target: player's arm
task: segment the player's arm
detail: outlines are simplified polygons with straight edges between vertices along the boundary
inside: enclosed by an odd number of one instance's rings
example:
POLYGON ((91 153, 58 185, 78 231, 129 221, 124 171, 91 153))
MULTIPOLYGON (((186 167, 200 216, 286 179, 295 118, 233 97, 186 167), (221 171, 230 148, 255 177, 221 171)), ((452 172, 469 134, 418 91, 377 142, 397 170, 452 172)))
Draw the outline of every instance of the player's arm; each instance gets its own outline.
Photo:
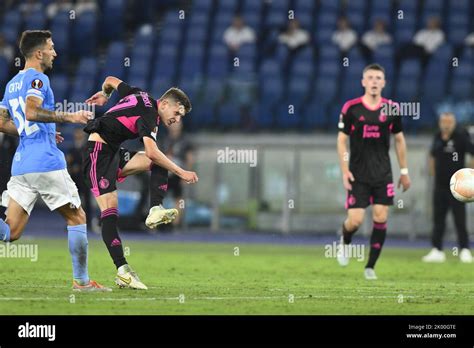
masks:
POLYGON ((400 178, 398 183, 398 187, 402 186, 404 191, 408 190, 411 185, 411 181, 408 174, 407 155, 407 148, 405 138, 403 132, 399 132, 394 135, 395 139, 395 148, 399 165, 401 172, 400 178))
POLYGON ((155 140, 149 137, 143 137, 143 141, 145 149, 145 153, 148 158, 155 164, 173 173, 184 180, 188 183, 195 183, 199 180, 195 172, 189 171, 184 170, 169 159, 166 156, 163 152, 159 150, 155 140))
POLYGON ((435 175, 435 158, 430 154, 428 161, 428 167, 430 177, 435 175))
POLYGON ((343 178, 343 184, 346 190, 352 190, 352 186, 350 182, 354 182, 355 178, 349 169, 349 153, 347 144, 348 142, 348 135, 341 131, 339 131, 337 139, 337 148, 339 160, 341 171, 343 178))
MULTIPOLYGON (((119 91, 119 86, 123 81, 113 76, 107 76, 102 85, 102 90, 96 93, 92 96, 86 100, 86 103, 91 104, 102 106, 106 104, 114 91, 119 91)), ((125 84, 125 87, 130 87, 125 84)), ((124 93, 127 95, 128 93, 124 93)))
POLYGON ((0 108, 0 132, 1 132, 14 136, 19 136, 18 132, 13 120, 10 116, 8 109, 2 108, 0 108))
POLYGON ((81 110, 73 113, 56 111, 47 110, 42 107, 43 100, 40 98, 32 96, 28 96, 26 99, 25 114, 26 119, 30 121, 42 123, 73 123, 86 124, 92 117, 92 112, 84 110, 81 110))

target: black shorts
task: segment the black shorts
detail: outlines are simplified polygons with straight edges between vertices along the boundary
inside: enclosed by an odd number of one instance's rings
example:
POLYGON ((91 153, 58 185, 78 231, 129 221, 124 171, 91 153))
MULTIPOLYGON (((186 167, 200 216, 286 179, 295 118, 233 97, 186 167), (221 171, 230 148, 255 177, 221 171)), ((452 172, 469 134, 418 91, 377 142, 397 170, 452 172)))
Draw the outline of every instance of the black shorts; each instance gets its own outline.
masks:
POLYGON ((394 191, 393 178, 387 178, 387 180, 377 184, 370 184, 358 181, 351 182, 352 190, 348 191, 345 206, 346 209, 357 208, 365 208, 370 205, 377 204, 390 206, 393 205, 395 192, 394 191))
POLYGON ((126 179, 120 175, 127 162, 138 152, 127 150, 123 148, 115 149, 111 148, 108 144, 92 141, 88 141, 83 156, 83 171, 84 181, 86 185, 96 197, 116 190, 116 181, 121 182, 126 179))

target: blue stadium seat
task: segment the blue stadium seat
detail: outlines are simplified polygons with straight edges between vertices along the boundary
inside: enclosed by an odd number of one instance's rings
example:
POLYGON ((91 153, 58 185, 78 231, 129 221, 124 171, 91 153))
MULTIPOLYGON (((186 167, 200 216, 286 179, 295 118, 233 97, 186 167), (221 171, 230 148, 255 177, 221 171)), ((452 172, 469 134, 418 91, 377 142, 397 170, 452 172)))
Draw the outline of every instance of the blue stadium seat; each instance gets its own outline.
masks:
POLYGON ((81 14, 73 23, 73 40, 71 44, 72 52, 76 55, 80 57, 88 56, 92 55, 95 51, 97 39, 96 31, 97 23, 97 14, 92 11, 86 11, 81 14))
POLYGON ((121 41, 117 41, 111 43, 108 48, 106 59, 102 71, 100 80, 104 80, 106 76, 110 75, 115 76, 121 79, 125 80, 127 79, 125 67, 124 62, 126 55, 126 51, 125 44, 121 41))
POLYGON ((223 45, 214 45, 211 49, 210 57, 209 58, 207 68, 207 75, 214 77, 220 78, 224 78, 228 74, 229 70, 229 62, 230 62, 226 47, 223 45))
POLYGON ((304 129, 319 128, 326 128, 328 120, 327 115, 326 105, 317 100, 313 100, 312 102, 307 105, 303 108, 303 114, 302 125, 304 129))
POLYGON ((315 65, 313 61, 305 58, 298 58, 294 60, 293 61, 290 71, 290 76, 293 77, 312 77, 313 73, 314 73, 315 65))
POLYGON ((232 101, 229 101, 221 105, 218 109, 217 116, 217 121, 219 125, 225 128, 234 128, 242 123, 242 106, 232 101))
POLYGON ((419 84, 418 79, 413 77, 409 75, 402 78, 401 75, 398 79, 395 90, 395 97, 398 102, 409 102, 414 101, 418 94, 419 88, 419 84))
POLYGON ((186 76, 190 78, 194 77, 201 74, 203 69, 204 47, 200 44, 196 44, 192 43, 185 46, 182 61, 180 67, 180 72, 181 76, 186 76))
POLYGON ((459 77, 461 78, 451 79, 450 89, 451 93, 450 93, 456 100, 461 101, 470 100, 474 97, 473 94, 474 92, 473 83, 469 77, 459 77))
POLYGON ((250 112, 256 124, 259 129, 269 129, 273 128, 274 124, 274 116, 273 107, 272 103, 268 102, 264 102, 260 101, 260 102, 256 104, 251 108, 250 112))
POLYGON ((183 90, 188 96, 191 100, 192 101, 196 99, 198 93, 201 88, 202 82, 200 79, 196 78, 189 78, 185 76, 186 77, 182 77, 180 81, 178 82, 177 87, 183 90))
POLYGON ((468 0, 457 0, 453 1, 448 1, 448 5, 450 9, 450 11, 457 11, 469 13, 470 3, 472 1, 468 0))
POLYGON ((271 101, 273 102, 277 100, 282 97, 283 91, 283 84, 281 78, 277 77, 268 77, 261 80, 260 83, 260 98, 264 101, 271 101))
POLYGON ((72 86, 72 91, 70 96, 69 96, 72 102, 83 102, 95 92, 96 86, 95 79, 91 76, 85 75, 75 79, 72 86))
POLYGON ((316 81, 315 88, 312 100, 318 100, 322 104, 327 104, 334 100, 337 96, 338 91, 339 87, 337 79, 329 77, 319 77, 316 81))
POLYGON ((220 28, 224 27, 224 29, 228 28, 232 23, 235 13, 233 12, 219 12, 215 14, 214 19, 214 23, 213 30, 216 28, 220 28))
POLYGON ((332 43, 332 38, 334 31, 334 30, 329 28, 325 28, 323 29, 317 30, 316 35, 316 41, 320 48, 322 49, 327 45, 331 45, 332 43))
POLYGON ((199 13, 193 12, 191 17, 190 24, 191 27, 201 26, 205 28, 208 26, 210 17, 208 12, 203 12, 199 13))
POLYGON ((337 22, 338 18, 338 13, 336 12, 328 12, 326 13, 321 11, 319 14, 317 21, 317 30, 329 29, 333 31, 336 29, 337 22))
POLYGON ((237 8, 238 4, 238 0, 219 0, 218 2, 219 10, 222 11, 231 12, 235 12, 237 8))
POLYGON ((416 11, 417 7, 417 6, 419 2, 410 0, 399 0, 398 3, 398 9, 405 11, 403 12, 412 11, 416 11))
POLYGON ((211 76, 206 82, 203 88, 203 99, 207 102, 214 105, 215 104, 222 100, 225 90, 226 85, 224 80, 216 78, 211 76))
POLYGON ((103 13, 107 15, 101 17, 101 31, 100 33, 104 39, 109 40, 115 40, 123 38, 124 32, 125 13, 126 5, 126 0, 105 0, 104 10, 103 13))
POLYGON ((301 12, 312 14, 314 11, 317 5, 318 4, 314 1, 310 0, 297 0, 295 5, 296 13, 297 17, 301 12))
POLYGON ((449 42, 455 45, 461 45, 463 44, 465 39, 469 33, 467 27, 457 27, 451 26, 447 34, 449 42))
POLYGON ((338 46, 337 46, 333 44, 329 45, 324 45, 320 46, 320 52, 319 50, 320 60, 322 61, 329 62, 336 61, 340 61, 340 52, 338 46))
POLYGON ((299 76, 294 77, 290 78, 288 88, 287 96, 287 101, 294 105, 299 107, 305 100, 308 96, 311 86, 311 79, 309 76, 305 77, 299 76))
MULTIPOLYGON (((2 85, 2 86, 8 81, 10 64, 7 61, 4 56, 0 56, 0 82, 2 85)), ((4 87, 1 88, 4 89, 4 87)), ((3 93, 2 96, 3 98, 3 93)))
POLYGON ((195 25, 197 26, 189 26, 186 33, 186 42, 189 43, 197 43, 204 44, 208 34, 207 32, 207 28, 199 25, 195 25))
POLYGON ((366 14, 362 12, 349 12, 351 13, 347 13, 347 17, 353 29, 358 32, 359 35, 363 34, 366 28, 366 24, 367 20, 366 18, 366 14))
MULTIPOLYGON (((337 96, 344 101, 345 101, 359 97, 364 94, 363 88, 360 81, 362 76, 351 75, 353 76, 346 76, 341 83, 340 90, 340 95, 337 96)), ((359 74, 362 72, 359 70, 359 74)))
POLYGON ((193 1, 193 13, 200 12, 209 12, 212 8, 213 4, 213 0, 201 0, 197 1, 193 1))
POLYGON ((295 19, 297 19, 303 29, 311 31, 313 24, 314 18, 311 12, 307 12, 299 11, 300 12, 296 12, 295 19))
POLYGON ((68 98, 69 86, 69 82, 68 78, 66 74, 57 74, 57 73, 51 76, 51 88, 53 89, 54 93, 54 102, 57 103, 67 99, 68 98))
POLYGON ((87 76, 91 76, 95 79, 97 76, 98 65, 97 64, 97 59, 92 57, 85 57, 87 58, 82 58, 77 69, 76 74, 76 78, 82 78, 87 76))
POLYGON ((280 74, 281 72, 281 67, 279 63, 276 59, 270 59, 272 58, 264 60, 260 66, 260 74, 266 76, 275 76, 280 74))
POLYGON ((337 12, 340 10, 342 1, 328 0, 320 0, 320 10, 322 13, 333 12, 337 12))
POLYGON ((346 11, 347 13, 352 12, 364 12, 366 9, 368 2, 369 1, 363 0, 350 0, 349 2, 348 0, 346 7, 346 11))
POLYGON ((21 15, 18 10, 11 10, 6 13, 3 17, 2 33, 8 43, 13 44, 17 42, 22 21, 21 15))
POLYGON ((46 21, 47 19, 44 11, 42 10, 32 11, 28 16, 27 15, 24 19, 24 30, 37 30, 40 28, 45 28, 46 26, 46 21))
POLYGON ((399 73, 401 79, 412 78, 419 78, 419 77, 421 73, 421 67, 420 63, 418 59, 408 59, 404 61, 403 60, 399 73))
POLYGON ((272 11, 287 12, 289 8, 290 2, 289 0, 272 0, 271 2, 267 2, 271 12, 272 11))
POLYGON ((247 13, 251 12, 256 13, 261 13, 264 6, 264 2, 262 1, 249 0, 245 0, 243 5, 242 8, 242 13, 246 14, 247 13))
POLYGON ((299 127, 302 123, 303 116, 300 108, 293 104, 293 100, 287 99, 282 101, 276 105, 275 112, 275 116, 277 127, 285 130, 290 129, 295 129, 299 127), (289 108, 292 107, 292 110, 289 108))
POLYGON ((444 4, 443 0, 424 0, 424 2, 423 7, 424 11, 437 11, 441 12, 443 10, 443 6, 444 4))
POLYGON ((318 75, 316 76, 323 77, 329 77, 336 80, 340 75, 342 68, 341 64, 336 60, 329 61, 325 61, 321 59, 318 66, 318 75))
POLYGON ((425 79, 422 88, 423 92, 422 99, 423 102, 427 102, 433 104, 441 101, 446 95, 447 80, 446 75, 428 75, 425 79))
POLYGON ((393 46, 389 44, 384 44, 386 45, 382 45, 378 46, 373 55, 374 60, 377 61, 386 59, 390 59, 394 57, 394 48, 393 46))
POLYGON ((281 28, 285 27, 288 21, 288 12, 278 11, 270 11, 267 15, 265 19, 265 28, 269 29, 270 28, 281 28))
POLYGON ((152 82, 151 91, 152 96, 157 99, 169 89, 173 84, 173 80, 169 78, 165 77, 155 76, 155 77, 152 82))
POLYGON ((156 58, 154 64, 153 63, 154 70, 153 74, 155 78, 166 78, 173 79, 176 73, 177 69, 178 51, 178 47, 166 44, 161 44, 158 50, 156 58))
POLYGON ((248 12, 250 13, 245 13, 243 14, 243 18, 244 22, 258 33, 262 21, 260 13, 254 12, 248 12))

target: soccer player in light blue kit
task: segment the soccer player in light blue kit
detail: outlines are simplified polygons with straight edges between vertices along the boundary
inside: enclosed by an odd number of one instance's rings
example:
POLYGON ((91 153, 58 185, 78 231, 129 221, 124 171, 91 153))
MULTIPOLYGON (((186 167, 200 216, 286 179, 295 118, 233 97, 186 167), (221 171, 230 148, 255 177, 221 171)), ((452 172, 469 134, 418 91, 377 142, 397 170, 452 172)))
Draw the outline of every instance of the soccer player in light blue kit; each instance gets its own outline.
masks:
POLYGON ((91 111, 81 111, 70 113, 54 111, 54 97, 49 80, 44 71, 52 68, 53 61, 57 55, 54 49, 51 32, 37 30, 23 32, 20 42, 20 50, 26 61, 24 69, 8 82, 3 99, 0 105, 0 128, 3 132, 20 136, 20 142, 15 154, 12 166, 12 176, 2 197, 2 204, 7 208, 5 221, 0 219, 0 240, 11 242, 19 239, 25 227, 37 198, 41 197, 51 211, 58 211, 64 218, 67 224, 69 250, 72 256, 73 272, 73 289, 79 291, 108 291, 112 290, 89 279, 87 266, 88 252, 86 217, 82 208, 77 188, 66 169, 65 155, 56 147, 56 123, 66 122, 84 124, 93 117, 91 111))

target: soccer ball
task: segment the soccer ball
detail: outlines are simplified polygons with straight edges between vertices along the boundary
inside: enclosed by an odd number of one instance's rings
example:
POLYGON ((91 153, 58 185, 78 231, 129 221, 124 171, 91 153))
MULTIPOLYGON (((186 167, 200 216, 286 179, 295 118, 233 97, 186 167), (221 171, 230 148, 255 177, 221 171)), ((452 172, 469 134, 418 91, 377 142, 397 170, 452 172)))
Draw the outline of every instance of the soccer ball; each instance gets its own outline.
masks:
POLYGON ((463 168, 454 173, 451 178, 450 183, 450 189, 453 196, 459 201, 467 203, 468 202, 474 202, 474 169, 467 168, 463 168))

